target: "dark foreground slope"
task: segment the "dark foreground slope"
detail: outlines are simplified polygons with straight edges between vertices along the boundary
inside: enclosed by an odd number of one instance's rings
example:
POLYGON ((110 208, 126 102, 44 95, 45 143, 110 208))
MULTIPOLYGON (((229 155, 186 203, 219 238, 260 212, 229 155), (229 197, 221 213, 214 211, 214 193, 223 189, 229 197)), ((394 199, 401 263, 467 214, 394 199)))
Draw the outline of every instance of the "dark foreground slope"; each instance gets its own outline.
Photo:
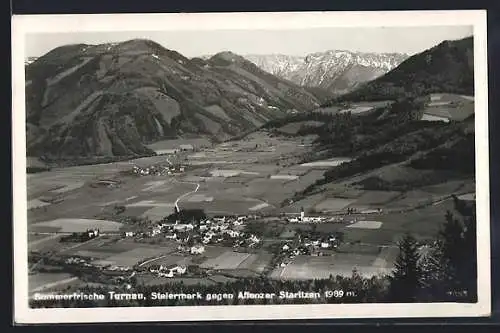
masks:
POLYGON ((333 104, 340 101, 396 100, 400 98, 420 96, 432 93, 451 93, 469 95, 474 95, 474 84, 473 37, 453 41, 445 41, 436 46, 409 58, 403 62, 397 67, 386 74, 374 80, 364 84, 353 92, 346 94, 326 104, 333 104))
POLYGON ((50 159, 62 159, 101 156, 115 157, 134 156, 153 153, 144 145, 159 140, 187 136, 202 136, 217 140, 222 140, 260 126, 269 120, 283 116, 289 109, 306 110, 317 106, 317 99, 310 93, 291 83, 277 78, 259 69, 251 63, 231 53, 221 53, 207 60, 189 59, 174 51, 169 50, 149 40, 132 40, 127 42, 97 45, 70 45, 57 48, 48 53, 26 67, 27 150, 29 156, 44 156, 50 159))

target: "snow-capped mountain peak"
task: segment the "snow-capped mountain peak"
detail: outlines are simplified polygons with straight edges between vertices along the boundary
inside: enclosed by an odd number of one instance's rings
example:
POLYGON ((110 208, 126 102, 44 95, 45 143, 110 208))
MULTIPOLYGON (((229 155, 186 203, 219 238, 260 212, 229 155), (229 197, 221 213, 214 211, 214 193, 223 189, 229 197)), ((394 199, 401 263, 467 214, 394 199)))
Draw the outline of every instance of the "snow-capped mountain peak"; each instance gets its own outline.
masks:
POLYGON ((357 52, 345 50, 327 50, 329 51, 312 53, 305 56, 291 56, 279 54, 261 55, 246 55, 245 57, 264 70, 278 76, 304 86, 314 86, 323 88, 333 91, 343 91, 351 89, 360 83, 372 80, 396 67, 409 56, 405 54, 391 53, 377 53, 357 52))

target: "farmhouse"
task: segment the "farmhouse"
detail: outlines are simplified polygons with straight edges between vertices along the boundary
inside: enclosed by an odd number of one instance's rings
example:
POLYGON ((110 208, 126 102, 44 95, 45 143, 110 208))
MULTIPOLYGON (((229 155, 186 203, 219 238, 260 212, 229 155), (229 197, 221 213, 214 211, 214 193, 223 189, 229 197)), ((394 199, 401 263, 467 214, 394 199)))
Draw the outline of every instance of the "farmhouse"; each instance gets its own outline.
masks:
POLYGON ((194 149, 193 145, 191 144, 183 144, 179 146, 179 149, 182 151, 193 151, 194 149))
POLYGON ((173 240, 177 239, 177 234, 175 233, 169 233, 165 235, 166 240, 167 239, 171 239, 173 240))
POLYGON ((191 230, 195 227, 191 224, 177 224, 173 226, 173 229, 177 231, 186 231, 191 230))
POLYGON ((205 252, 205 247, 202 245, 195 245, 190 248, 190 253, 193 254, 201 254, 205 252))

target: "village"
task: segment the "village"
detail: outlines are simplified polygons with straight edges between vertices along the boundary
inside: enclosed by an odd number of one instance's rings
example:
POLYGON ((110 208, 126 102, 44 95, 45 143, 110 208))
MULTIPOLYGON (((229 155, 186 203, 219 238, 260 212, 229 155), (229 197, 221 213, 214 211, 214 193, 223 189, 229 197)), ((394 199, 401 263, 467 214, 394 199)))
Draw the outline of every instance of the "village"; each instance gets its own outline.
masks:
MULTIPOLYGON (((337 233, 324 233, 304 232, 295 234, 293 238, 271 239, 251 233, 248 228, 249 224, 262 223, 262 216, 256 215, 246 215, 242 216, 216 216, 197 219, 192 217, 190 222, 185 217, 181 220, 177 217, 173 223, 172 218, 146 227, 144 231, 125 231, 113 236, 119 237, 116 241, 133 241, 136 245, 158 241, 159 246, 176 244, 171 255, 186 257, 186 264, 172 263, 156 263, 162 256, 144 258, 133 265, 119 265, 80 256, 59 256, 61 260, 55 260, 70 266, 89 269, 100 274, 114 276, 112 281, 127 281, 138 273, 142 274, 146 272, 159 278, 169 279, 187 275, 193 276, 202 275, 214 269, 203 269, 203 264, 194 269, 192 261, 198 257, 203 257, 208 248, 218 248, 237 253, 257 252, 261 250, 265 242, 271 242, 276 245, 272 253, 275 259, 270 270, 288 265, 296 256, 328 256, 333 254, 342 241, 342 236, 337 233)), ((344 220, 340 217, 330 217, 324 216, 316 217, 306 216, 303 209, 298 217, 279 216, 280 222, 287 226, 295 223, 312 224, 335 221, 341 224, 344 220)), ((60 240, 81 243, 89 242, 99 237, 108 236, 97 229, 89 229, 84 232, 75 233, 60 240)))

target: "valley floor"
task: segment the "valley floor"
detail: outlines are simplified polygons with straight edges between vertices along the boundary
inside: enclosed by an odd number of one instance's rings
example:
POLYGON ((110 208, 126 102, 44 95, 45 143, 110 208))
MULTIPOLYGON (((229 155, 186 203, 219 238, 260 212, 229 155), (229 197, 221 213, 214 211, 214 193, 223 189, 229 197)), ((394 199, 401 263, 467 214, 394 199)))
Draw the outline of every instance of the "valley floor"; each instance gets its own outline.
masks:
MULTIPOLYGON (((193 266, 212 273, 209 277, 193 273, 181 278, 158 277, 149 273, 137 273, 137 281, 146 285, 164 284, 182 280, 186 284, 212 284, 221 279, 236 279, 243 276, 266 276, 271 279, 303 279, 326 278, 331 275, 351 275, 354 269, 366 276, 389 274, 398 251, 396 243, 405 232, 409 232, 423 243, 434 238, 444 220, 446 210, 453 210, 453 194, 469 200, 475 188, 473 179, 444 179, 438 183, 404 192, 366 190, 354 184, 360 176, 325 185, 320 191, 295 202, 289 200, 322 177, 324 172, 331 167, 332 160, 320 163, 304 163, 303 157, 315 137, 308 137, 302 140, 271 136, 264 132, 257 132, 243 139, 191 152, 181 152, 110 164, 69 167, 28 175, 28 247, 32 256, 30 282, 30 291, 69 289, 98 282, 83 281, 61 270, 60 258, 92 258, 88 267, 107 265, 130 268, 140 263, 193 266), (144 233, 176 209, 203 209, 208 216, 248 216, 261 226, 258 245, 241 247, 219 244, 206 246, 203 255, 192 255, 178 252, 178 242, 157 236, 135 238, 125 237, 125 232, 144 233), (342 242, 307 254, 285 254, 275 249, 296 242, 298 232, 310 238, 343 234, 342 242), (59 241, 62 236, 98 227, 101 233, 99 237, 82 243, 71 244, 59 241), (307 218, 323 218, 322 223, 289 223, 300 214, 302 208, 307 218), (165 172, 175 166, 176 172, 165 172), (156 174, 151 170, 164 170, 156 174)), ((418 171, 397 167, 381 170, 394 178, 418 177, 418 171)), ((346 160, 340 156, 336 163, 346 160)))

